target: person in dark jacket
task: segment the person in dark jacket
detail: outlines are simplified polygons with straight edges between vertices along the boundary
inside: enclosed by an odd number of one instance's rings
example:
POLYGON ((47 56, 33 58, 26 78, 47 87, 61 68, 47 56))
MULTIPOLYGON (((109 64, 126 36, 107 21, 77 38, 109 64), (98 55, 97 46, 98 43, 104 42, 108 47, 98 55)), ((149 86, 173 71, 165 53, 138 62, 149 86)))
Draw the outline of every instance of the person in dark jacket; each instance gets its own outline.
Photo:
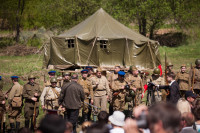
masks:
POLYGON ((172 72, 171 72, 167 74, 167 79, 170 84, 168 85, 156 85, 160 88, 158 89, 167 89, 165 90, 169 89, 169 93, 170 92, 168 96, 167 97, 167 101, 171 103, 176 104, 178 101, 180 97, 179 87, 179 83, 178 85, 177 81, 175 81, 175 74, 172 72))
POLYGON ((73 125, 73 133, 76 133, 76 124, 78 120, 79 112, 80 107, 81 109, 82 103, 83 101, 84 103, 84 91, 81 85, 77 83, 78 79, 78 75, 77 74, 73 74, 71 78, 72 80, 73 81, 67 84, 66 84, 62 87, 59 99, 59 105, 60 105, 65 108, 66 112, 65 110, 64 116, 65 120, 66 120, 72 123, 73 125))

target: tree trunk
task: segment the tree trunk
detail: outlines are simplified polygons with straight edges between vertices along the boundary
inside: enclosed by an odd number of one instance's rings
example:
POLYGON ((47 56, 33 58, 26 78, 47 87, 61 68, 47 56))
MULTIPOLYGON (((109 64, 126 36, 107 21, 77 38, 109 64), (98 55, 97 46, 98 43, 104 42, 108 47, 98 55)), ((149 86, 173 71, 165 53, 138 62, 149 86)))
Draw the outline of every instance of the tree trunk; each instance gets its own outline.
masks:
POLYGON ((154 35, 155 26, 154 23, 151 27, 150 25, 150 37, 148 38, 153 39, 154 35))
POLYGON ((140 18, 138 18, 139 31, 140 34, 142 34, 142 27, 140 18))
POLYGON ((20 10, 21 0, 18 0, 18 5, 16 17, 16 34, 15 38, 16 42, 19 42, 20 26, 20 12, 19 14, 20 10))
POLYGON ((143 16, 142 21, 142 33, 141 34, 145 36, 146 36, 146 20, 143 16))

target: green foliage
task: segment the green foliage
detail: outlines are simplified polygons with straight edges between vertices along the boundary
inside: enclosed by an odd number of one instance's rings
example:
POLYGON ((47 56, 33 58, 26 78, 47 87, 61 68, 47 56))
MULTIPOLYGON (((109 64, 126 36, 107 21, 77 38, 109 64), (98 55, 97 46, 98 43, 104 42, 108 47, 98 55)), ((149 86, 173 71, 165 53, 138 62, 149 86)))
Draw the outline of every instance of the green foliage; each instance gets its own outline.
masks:
POLYGON ((14 44, 14 40, 10 38, 0 38, 0 48, 7 47, 5 46, 10 46, 14 44))
POLYGON ((42 43, 41 39, 37 38, 31 38, 33 39, 29 39, 27 43, 28 46, 38 47, 39 48, 42 44, 42 43))

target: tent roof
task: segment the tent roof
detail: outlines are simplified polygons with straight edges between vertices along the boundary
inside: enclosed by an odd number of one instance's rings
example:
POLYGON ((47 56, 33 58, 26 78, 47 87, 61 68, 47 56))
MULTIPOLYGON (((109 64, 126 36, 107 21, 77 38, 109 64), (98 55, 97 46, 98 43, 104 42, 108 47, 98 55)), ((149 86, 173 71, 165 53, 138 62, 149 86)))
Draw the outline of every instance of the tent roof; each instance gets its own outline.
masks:
POLYGON ((126 38, 132 40, 137 44, 139 44, 150 41, 153 41, 148 38, 130 29, 119 22, 113 18, 101 8, 92 15, 82 22, 72 28, 65 33, 61 34, 58 36, 56 37, 66 37, 64 38, 76 37, 82 40, 90 40, 97 37, 99 38, 106 39, 117 39, 126 38))

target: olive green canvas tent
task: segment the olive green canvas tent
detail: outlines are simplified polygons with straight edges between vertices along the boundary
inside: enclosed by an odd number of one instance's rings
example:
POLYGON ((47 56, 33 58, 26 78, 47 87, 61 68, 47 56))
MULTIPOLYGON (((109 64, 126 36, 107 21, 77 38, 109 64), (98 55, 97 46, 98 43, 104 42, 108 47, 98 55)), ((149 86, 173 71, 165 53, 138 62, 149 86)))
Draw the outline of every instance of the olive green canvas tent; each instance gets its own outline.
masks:
POLYGON ((48 65, 79 66, 84 66, 88 65, 95 66, 108 67, 112 67, 115 65, 120 65, 126 67, 134 65, 140 68, 153 68, 157 66, 161 63, 159 53, 158 46, 159 46, 158 42, 149 39, 130 29, 119 22, 113 18, 107 13, 103 9, 99 9, 99 10, 85 20, 74 27, 70 29, 65 33, 50 38, 50 43, 47 45, 45 45, 44 60, 44 64, 47 68, 48 65))

